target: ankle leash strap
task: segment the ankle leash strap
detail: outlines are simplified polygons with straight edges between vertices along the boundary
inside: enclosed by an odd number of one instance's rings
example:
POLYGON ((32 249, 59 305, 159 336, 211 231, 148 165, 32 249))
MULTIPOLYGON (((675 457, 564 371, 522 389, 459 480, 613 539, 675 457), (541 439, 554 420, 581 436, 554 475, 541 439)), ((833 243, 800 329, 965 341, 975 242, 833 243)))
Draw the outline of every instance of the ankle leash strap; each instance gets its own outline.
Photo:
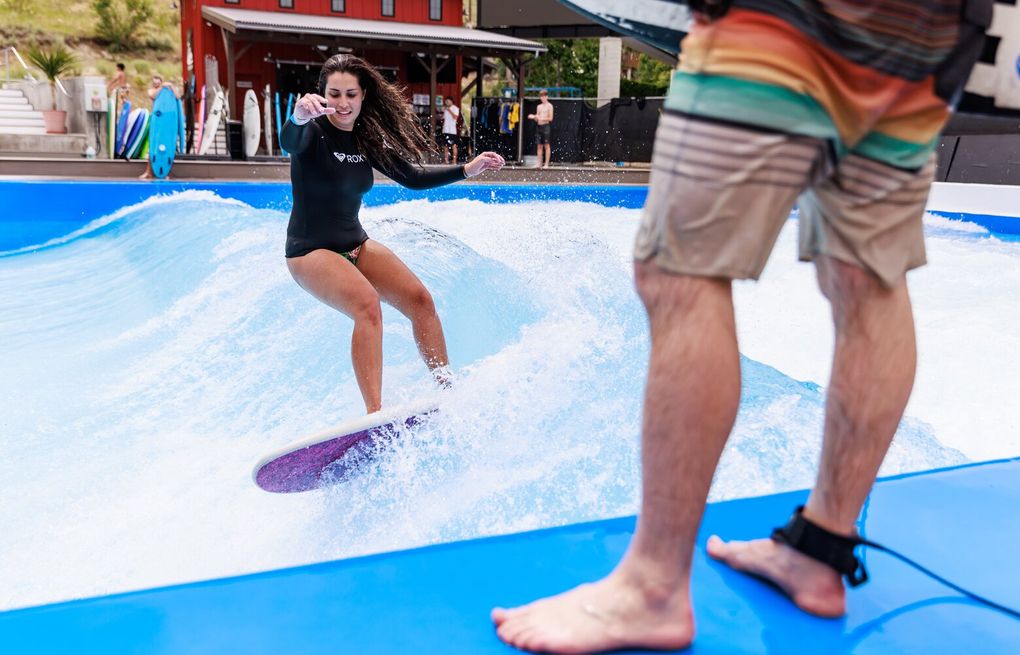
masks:
POLYGON ((856 547, 865 543, 863 539, 835 534, 810 521, 803 516, 804 506, 798 506, 787 524, 783 527, 774 529, 771 536, 774 541, 785 544, 798 551, 830 567, 845 578, 851 587, 856 587, 868 581, 868 574, 864 566, 854 553, 856 547))

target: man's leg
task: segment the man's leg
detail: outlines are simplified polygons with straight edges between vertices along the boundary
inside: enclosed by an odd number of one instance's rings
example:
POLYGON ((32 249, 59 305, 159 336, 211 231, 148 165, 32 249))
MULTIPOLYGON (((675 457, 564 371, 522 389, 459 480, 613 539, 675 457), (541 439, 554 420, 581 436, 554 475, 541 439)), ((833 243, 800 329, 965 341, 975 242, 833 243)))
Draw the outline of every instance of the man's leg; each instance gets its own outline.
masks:
MULTIPOLYGON (((854 522, 871 488, 904 411, 913 384, 916 361, 915 335, 911 307, 905 279, 901 277, 895 285, 888 289, 872 273, 825 255, 816 259, 819 284, 831 304, 836 334, 835 351, 826 407, 824 441, 817 481, 805 508, 804 517, 833 532, 850 536, 854 531, 854 522)), ((709 543, 709 554, 736 568, 774 580, 804 611, 824 616, 838 616, 845 612, 844 587, 837 572, 787 546, 765 539, 756 541, 724 543, 714 536, 709 543)))
POLYGON ((673 649, 690 645, 695 631, 689 595, 690 568, 695 540, 713 474, 737 413, 740 389, 740 371, 729 280, 669 274, 650 263, 636 264, 636 282, 650 319, 651 350, 642 429, 643 496, 637 531, 625 557, 608 578, 517 609, 492 611, 501 640, 524 650, 560 653, 590 653, 627 647, 673 649))

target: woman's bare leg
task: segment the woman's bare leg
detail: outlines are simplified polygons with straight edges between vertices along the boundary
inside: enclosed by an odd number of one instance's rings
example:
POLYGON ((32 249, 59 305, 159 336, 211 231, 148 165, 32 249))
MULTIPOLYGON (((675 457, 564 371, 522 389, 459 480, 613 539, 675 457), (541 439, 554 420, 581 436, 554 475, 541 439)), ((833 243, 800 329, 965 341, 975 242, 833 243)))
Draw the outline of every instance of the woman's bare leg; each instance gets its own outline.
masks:
MULTIPOLYGON (((432 296, 413 272, 387 247, 374 240, 367 240, 363 246, 358 261, 358 268, 372 284, 380 297, 411 320, 414 337, 420 354, 428 367, 436 375, 443 376, 449 363, 444 333, 432 296)), ((437 378, 442 383, 446 380, 437 378)))
POLYGON ((354 372, 368 412, 378 411, 381 407, 382 365, 382 325, 379 295, 363 274, 352 264, 342 256, 329 250, 319 249, 302 256, 287 259, 288 268, 299 285, 322 302, 352 318, 355 322, 351 344, 351 355, 354 372))

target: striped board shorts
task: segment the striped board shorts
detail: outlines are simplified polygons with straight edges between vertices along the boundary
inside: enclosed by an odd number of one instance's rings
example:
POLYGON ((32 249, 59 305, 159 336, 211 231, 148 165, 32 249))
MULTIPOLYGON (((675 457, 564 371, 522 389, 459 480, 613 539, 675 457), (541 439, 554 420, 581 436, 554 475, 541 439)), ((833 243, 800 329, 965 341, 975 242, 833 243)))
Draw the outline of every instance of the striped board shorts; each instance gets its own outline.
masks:
POLYGON ((697 25, 683 41, 680 65, 675 73, 656 136, 649 195, 634 251, 636 261, 650 261, 672 273, 738 279, 757 279, 794 204, 798 204, 800 227, 799 257, 806 261, 823 254, 867 269, 888 286, 896 285, 906 271, 926 263, 921 218, 934 172, 934 147, 951 108, 936 92, 933 71, 940 58, 949 55, 956 34, 928 30, 934 41, 910 47, 911 57, 881 60, 893 65, 910 66, 909 74, 879 70, 860 43, 850 58, 785 19, 762 12, 736 8, 715 22, 697 25))

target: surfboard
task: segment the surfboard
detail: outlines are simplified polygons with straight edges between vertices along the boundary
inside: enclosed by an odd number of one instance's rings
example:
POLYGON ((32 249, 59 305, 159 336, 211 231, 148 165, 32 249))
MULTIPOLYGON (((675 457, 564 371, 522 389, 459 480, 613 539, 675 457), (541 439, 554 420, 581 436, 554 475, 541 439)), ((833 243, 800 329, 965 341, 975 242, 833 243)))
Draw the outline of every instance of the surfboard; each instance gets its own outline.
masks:
POLYGON ((140 136, 139 132, 141 127, 141 116, 144 108, 136 108, 131 110, 127 118, 124 129, 122 144, 119 155, 126 159, 130 158, 130 151, 136 140, 140 136))
POLYGON ((163 179, 167 177, 173 164, 182 127, 179 101, 171 88, 163 87, 154 101, 149 130, 149 159, 153 173, 156 178, 163 179))
POLYGON ((184 124, 184 128, 185 138, 181 140, 180 151, 183 155, 192 152, 193 148, 195 133, 195 79, 193 75, 185 85, 185 91, 182 99, 183 103, 182 119, 184 124))
POLYGON ((263 109, 264 123, 264 132, 266 147, 266 151, 269 156, 273 156, 273 134, 272 129, 273 123, 272 114, 270 85, 266 83, 264 93, 263 109))
POLYGON ((686 32, 690 23, 690 13, 685 2, 677 0, 559 0, 560 3, 595 22, 609 28, 623 36, 637 39, 646 44, 675 57, 679 52, 679 42, 686 32))
POLYGON ((245 157, 253 157, 258 150, 261 136, 261 117, 258 100, 254 90, 248 89, 245 94, 243 104, 243 134, 245 157))
MULTIPOLYGON (((275 92, 275 107, 276 127, 278 135, 282 134, 281 101, 279 92, 275 92)), ((287 156, 288 154, 281 144, 280 149, 282 155, 287 156)))
POLYGON ((116 89, 109 95, 108 103, 107 118, 107 158, 114 159, 116 155, 116 128, 118 112, 118 93, 116 89))
POLYGON ((150 132, 152 112, 149 112, 148 120, 145 129, 139 148, 136 154, 136 158, 145 160, 148 159, 149 154, 150 132))
POLYGON ((204 85, 201 88, 197 114, 195 118, 195 133, 192 153, 198 154, 204 134, 204 127, 206 115, 206 89, 204 85))
POLYGON ((349 453, 357 452, 366 453, 377 440, 420 424, 438 409, 435 401, 424 401, 413 405, 387 409, 350 420, 328 429, 298 440, 260 459, 253 468, 253 479, 259 487, 269 492, 284 493, 307 491, 318 488, 331 479, 340 480, 348 473, 353 462, 345 462, 349 453))
POLYGON ((209 111, 209 115, 205 122, 199 153, 201 155, 206 155, 213 143, 217 130, 218 130, 224 103, 224 95, 222 91, 217 90, 216 94, 209 111))
POLYGON ((125 149, 127 137, 129 130, 129 119, 132 111, 131 102, 125 99, 121 104, 115 132, 115 156, 122 157, 125 149))
POLYGON ((177 143, 176 150, 178 154, 184 154, 186 147, 186 127, 185 112, 183 100, 178 99, 179 127, 178 141, 177 143))
POLYGON ((138 112, 132 125, 124 155, 125 159, 131 159, 138 156, 147 135, 149 116, 149 110, 140 108, 133 111, 132 113, 138 112))

